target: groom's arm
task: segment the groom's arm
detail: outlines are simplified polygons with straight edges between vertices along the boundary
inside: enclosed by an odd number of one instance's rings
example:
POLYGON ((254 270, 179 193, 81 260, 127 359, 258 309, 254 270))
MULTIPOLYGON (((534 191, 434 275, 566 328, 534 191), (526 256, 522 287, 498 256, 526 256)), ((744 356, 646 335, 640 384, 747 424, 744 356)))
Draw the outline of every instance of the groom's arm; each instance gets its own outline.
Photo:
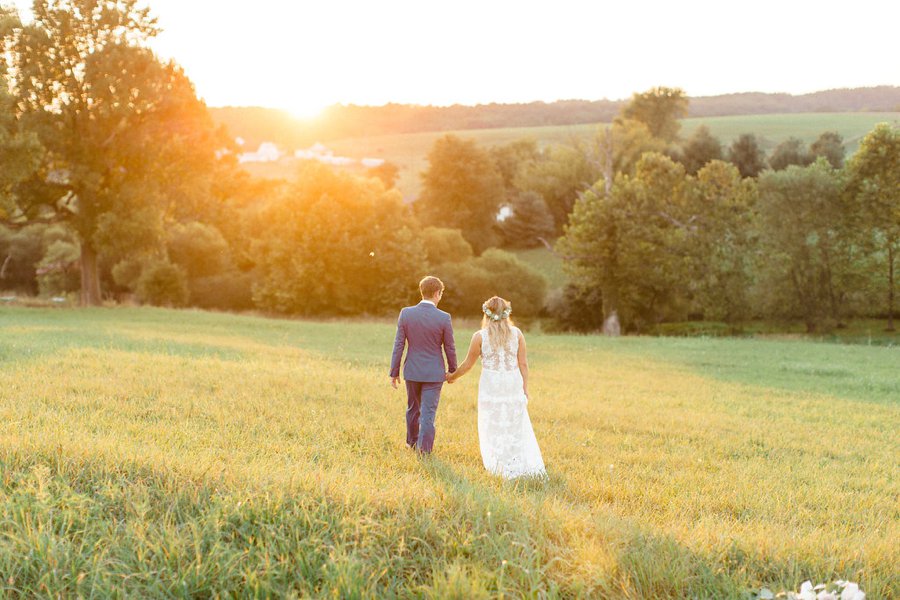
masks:
POLYGON ((401 311, 398 321, 395 337, 390 368, 390 376, 393 380, 400 377, 400 367, 402 355, 406 344, 406 334, 405 325, 403 317, 403 311, 401 311))
POLYGON ((453 374, 458 368, 456 351, 451 318, 450 319, 449 315, 443 333, 443 340, 444 350, 447 357, 448 367, 448 371, 453 374))

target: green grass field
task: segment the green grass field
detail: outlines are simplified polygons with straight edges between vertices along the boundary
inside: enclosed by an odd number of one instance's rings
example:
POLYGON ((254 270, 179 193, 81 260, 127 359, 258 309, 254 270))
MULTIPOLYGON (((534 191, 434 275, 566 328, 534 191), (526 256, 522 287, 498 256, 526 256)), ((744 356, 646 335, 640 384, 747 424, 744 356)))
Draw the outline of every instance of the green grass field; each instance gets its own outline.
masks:
MULTIPOLYGON (((900 597, 900 471, 900 374, 898 349, 788 341, 641 338, 529 335, 532 398, 529 409, 550 475, 547 483, 509 484, 488 475, 481 467, 475 422, 477 370, 442 395, 435 456, 421 460, 404 448, 404 395, 389 388, 385 368, 394 330, 390 322, 296 321, 164 309, 32 309, 0 307, 0 584, 8 597, 224 597, 233 595, 292 597, 450 597, 739 598, 747 589, 797 590, 803 580, 851 579, 860 582, 869 599, 900 597)), ((457 322, 460 343, 472 330, 457 322)))
MULTIPOLYGON (((768 152, 779 143, 792 136, 797 137, 809 144, 825 131, 836 131, 844 137, 848 155, 855 151, 860 140, 879 122, 900 122, 900 112, 887 113, 810 113, 691 118, 682 121, 681 137, 688 137, 701 125, 705 125, 727 146, 742 133, 753 133, 760 137, 764 149, 768 152)), ((420 174, 428 167, 427 155, 436 140, 449 132, 425 132, 421 133, 376 136, 332 141, 327 144, 337 155, 355 158, 374 157, 387 159, 401 168, 397 187, 407 199, 418 196, 421 186, 420 174)), ((543 146, 593 138, 603 124, 466 130, 450 132, 459 136, 473 139, 483 146, 501 145, 521 139, 533 139, 543 146)), ((285 159, 280 162, 244 165, 256 176, 291 178, 297 171, 299 163, 292 159, 285 159)))
POLYGON ((522 250, 515 250, 514 253, 519 259, 535 269, 547 278, 549 289, 559 289, 564 287, 568 281, 568 279, 563 269, 563 259, 559 255, 555 254, 545 247, 539 246, 540 247, 522 250))

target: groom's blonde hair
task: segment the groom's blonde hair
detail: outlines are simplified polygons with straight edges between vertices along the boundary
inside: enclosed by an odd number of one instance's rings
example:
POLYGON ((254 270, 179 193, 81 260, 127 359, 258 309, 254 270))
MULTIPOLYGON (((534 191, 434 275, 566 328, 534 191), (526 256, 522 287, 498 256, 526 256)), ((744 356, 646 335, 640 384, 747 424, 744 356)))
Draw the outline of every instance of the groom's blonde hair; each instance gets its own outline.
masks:
POLYGON ((423 299, 431 298, 436 294, 444 290, 444 284, 439 278, 432 276, 425 276, 419 283, 419 289, 423 299))

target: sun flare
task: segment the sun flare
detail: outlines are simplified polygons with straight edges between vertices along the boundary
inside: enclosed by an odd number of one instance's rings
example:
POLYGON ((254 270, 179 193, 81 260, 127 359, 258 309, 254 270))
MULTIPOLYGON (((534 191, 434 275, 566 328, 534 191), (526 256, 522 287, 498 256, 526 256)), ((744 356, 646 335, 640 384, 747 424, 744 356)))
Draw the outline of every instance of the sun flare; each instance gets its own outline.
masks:
POLYGON ((325 103, 310 100, 310 101, 295 104, 288 108, 288 112, 294 117, 301 120, 312 120, 319 116, 323 112, 326 107, 325 103))

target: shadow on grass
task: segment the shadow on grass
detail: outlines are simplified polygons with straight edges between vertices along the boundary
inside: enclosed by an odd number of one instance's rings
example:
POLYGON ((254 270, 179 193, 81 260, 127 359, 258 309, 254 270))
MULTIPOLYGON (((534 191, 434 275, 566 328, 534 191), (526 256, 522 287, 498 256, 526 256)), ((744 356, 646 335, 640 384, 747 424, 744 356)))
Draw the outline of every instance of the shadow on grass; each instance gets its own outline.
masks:
MULTIPOLYGON (((772 561, 733 547, 715 556, 700 556, 668 537, 649 534, 614 517, 593 516, 603 542, 609 545, 613 563, 592 569, 574 546, 579 541, 542 511, 542 500, 567 501, 564 482, 517 487, 470 480, 442 459, 423 459, 424 474, 438 482, 446 495, 435 502, 396 507, 330 497, 323 490, 277 494, 250 486, 232 489, 220 482, 126 461, 113 464, 49 451, 0 453, 0 512, 3 516, 3 541, 0 547, 1 588, 7 597, 61 596, 208 597, 243 595, 267 597, 297 596, 356 598, 384 597, 711 598, 740 598, 748 585, 768 584, 771 589, 797 589, 803 579, 827 580, 837 575, 801 562, 772 561)), ((891 597, 897 581, 882 577, 879 582, 862 580, 870 598, 891 597)))

